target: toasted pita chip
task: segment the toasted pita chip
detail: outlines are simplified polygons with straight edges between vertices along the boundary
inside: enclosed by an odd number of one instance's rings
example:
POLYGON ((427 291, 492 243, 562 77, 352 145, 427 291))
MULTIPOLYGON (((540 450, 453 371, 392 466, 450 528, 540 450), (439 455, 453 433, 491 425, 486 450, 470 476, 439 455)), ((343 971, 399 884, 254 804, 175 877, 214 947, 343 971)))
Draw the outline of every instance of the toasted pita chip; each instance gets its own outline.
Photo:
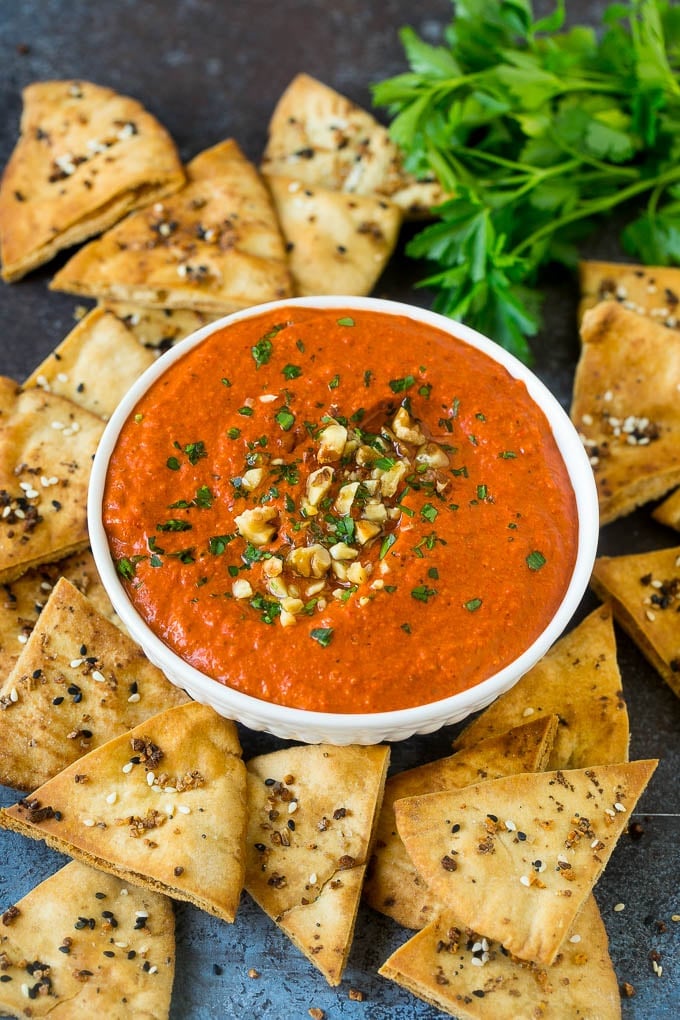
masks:
POLYGON ((540 1017, 544 1020, 563 1020, 567 1017, 590 1017, 599 1020, 619 1020, 621 1013, 617 979, 609 956, 607 935, 593 895, 586 900, 553 965, 546 967, 512 959, 498 944, 472 932, 450 912, 443 914, 394 953, 378 972, 446 1013, 460 1018, 506 1020, 540 1017))
POLYGON ((581 300, 579 307, 579 321, 587 310, 602 301, 617 301, 624 307, 639 314, 649 316, 669 328, 677 328, 680 324, 680 267, 662 267, 595 261, 584 261, 579 264, 581 300))
POLYGON ((100 419, 66 399, 36 388, 24 390, 6 376, 0 378, 0 584, 12 581, 30 568, 60 559, 87 546, 86 505, 91 462, 104 426, 100 419))
POLYGON ((602 302, 585 315, 581 331, 583 345, 575 379, 571 418, 581 434, 592 464, 598 489, 601 523, 606 524, 651 500, 660 498, 680 483, 680 332, 672 331, 613 302, 602 302))
POLYGON ((492 780, 455 791, 445 791, 395 802, 397 826, 411 859, 440 902, 456 913, 464 925, 498 942, 522 960, 551 965, 577 914, 598 879, 657 764, 655 759, 575 770, 525 774, 492 780))
POLYGON ((339 93, 306 74, 298 74, 280 97, 269 124, 269 138, 262 162, 263 173, 293 177, 308 184, 360 195, 379 195, 398 205, 409 217, 422 217, 445 197, 437 181, 432 178, 418 181, 404 170, 399 149, 390 139, 388 131, 370 114, 339 93))
POLYGON ((100 238, 81 248, 55 276, 50 288, 111 301, 131 302, 158 308, 185 308, 218 315, 292 294, 283 241, 269 194, 258 174, 233 141, 226 141, 200 154, 187 167, 188 183, 182 190, 164 202, 157 202, 132 214, 100 238))
POLYGON ((6 677, 23 651, 24 647, 53 587, 61 576, 68 578, 82 593, 86 594, 99 613, 123 628, 99 579, 91 552, 86 550, 53 564, 46 564, 28 571, 10 584, 5 584, 0 592, 0 678, 6 677))
POLYGON ((680 545, 647 553, 613 557, 600 557, 596 560, 590 585, 601 598, 611 600, 616 620, 629 635, 676 695, 680 697, 680 545))
POLYGON ((175 145, 165 129, 139 103, 108 88, 81 81, 46 81, 30 84, 23 92, 24 108, 21 123, 21 135, 0 184, 0 247, 5 281, 16 280, 35 267, 49 261, 59 250, 81 242, 111 226, 130 210, 171 193, 181 186, 185 176, 175 145))
POLYGON ((616 646, 611 607, 604 605, 592 612, 576 627, 557 642, 547 654, 516 685, 485 709, 454 741, 454 749, 471 748, 480 740, 500 734, 525 720, 556 714, 560 721, 547 768, 583 768, 593 764, 608 764, 628 760, 629 722, 616 655, 616 646))
POLYGON ((372 835, 382 797, 389 758, 388 746, 295 746, 255 758, 248 763, 248 826, 245 888, 248 892, 333 986, 339 984, 350 949, 372 835))
POLYGON ((674 492, 664 501, 656 507, 652 514, 655 519, 661 523, 680 531, 680 488, 674 492))
POLYGON ((234 920, 243 884, 246 795, 246 780, 235 724, 217 715, 211 708, 192 702, 162 712, 125 734, 92 751, 38 789, 34 795, 0 812, 0 825, 45 842, 57 850, 132 883, 189 902, 230 923, 234 920))
POLYGON ((154 355, 139 344, 134 334, 112 313, 101 308, 96 308, 85 316, 58 347, 35 370, 24 383, 25 387, 39 386, 45 390, 65 397, 99 417, 108 419, 122 397, 132 384, 155 359, 154 355))
POLYGON ((0 952, 3 979, 0 985, 0 1011, 14 1016, 49 1017, 58 1020, 85 1020, 98 1015, 110 1020, 128 1020, 132 1017, 159 1020, 168 1016, 175 968, 175 927, 171 900, 149 890, 128 888, 120 880, 73 861, 40 884, 4 914, 0 952))
POLYGON ((173 705, 183 704, 190 699, 147 660, 139 647, 121 630, 102 616, 79 590, 62 577, 52 592, 17 663, 0 688, 0 783, 22 790, 32 791, 89 751, 173 705))
POLYGON ((375 845, 363 891, 364 900, 372 907, 407 927, 418 929, 430 922, 441 909, 415 868, 397 832, 394 810, 394 801, 407 797, 466 786, 483 779, 497 778, 514 773, 536 771, 546 766, 557 727, 557 716, 547 716, 486 740, 456 754, 392 776, 388 779, 376 830, 375 845))
POLYGON ((306 186, 292 177, 269 176, 267 180, 288 249, 290 270, 296 295, 338 294, 365 295, 370 293, 384 268, 396 244, 402 217, 400 208, 385 199, 371 196, 352 195, 316 186, 306 186))
POLYGON ((133 334, 142 346, 156 352, 162 352, 170 348, 210 320, 210 316, 206 313, 195 312, 189 309, 155 309, 128 303, 114 303, 103 306, 118 317, 133 334))

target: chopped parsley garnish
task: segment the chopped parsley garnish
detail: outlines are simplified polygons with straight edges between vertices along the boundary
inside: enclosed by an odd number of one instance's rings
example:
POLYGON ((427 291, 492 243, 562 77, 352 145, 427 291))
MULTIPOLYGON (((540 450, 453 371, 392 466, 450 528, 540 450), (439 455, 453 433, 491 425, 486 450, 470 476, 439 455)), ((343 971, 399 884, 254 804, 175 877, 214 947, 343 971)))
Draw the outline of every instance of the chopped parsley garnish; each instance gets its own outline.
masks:
POLYGON ((396 533, 392 532, 385 536, 381 545, 379 556, 380 559, 383 559, 389 550, 395 543, 397 539, 395 534, 396 533))
POLYGON ((254 413, 252 408, 245 405, 238 409, 237 413, 243 416, 251 417, 254 413))
POLYGON ((224 534, 210 537, 208 545, 210 554, 217 556, 224 553, 228 544, 235 538, 235 534, 224 534))
POLYGON ((281 613, 281 604, 277 601, 268 600, 258 593, 249 601, 249 605, 260 612, 262 622, 269 624, 273 624, 275 620, 281 613))
POLYGON ((255 562, 259 562, 264 560, 271 559, 273 555, 272 553, 248 543, 241 557, 248 568, 255 562))
POLYGON ((269 338, 265 335, 258 343, 251 347, 251 352, 257 369, 263 365, 266 365, 269 361, 273 352, 273 344, 269 338))
POLYGON ((453 429, 453 425, 451 419, 447 418, 439 418, 438 423, 439 426, 445 429, 448 433, 452 433, 453 429))
POLYGON ((411 633, 411 627, 409 623, 405 623, 401 624, 401 629, 406 633, 410 635, 411 633))
POLYGON ((331 390, 338 388, 340 381, 340 376, 337 372, 328 383, 328 388, 331 390))
POLYGON ((190 463, 194 465, 201 459, 207 457, 207 453, 205 449, 205 445, 203 441, 198 441, 184 445, 184 451, 190 463))
POLYGON ((310 632, 310 636, 319 644, 323 647, 328 647, 332 640, 333 636, 333 628, 313 628, 310 632))
POLYGON ((237 427, 232 427, 227 430, 227 437, 233 440, 238 439, 241 435, 241 430, 237 427))
POLYGON ((428 569, 428 577, 433 580, 439 580, 439 573, 436 567, 432 567, 428 569))
POLYGON ((517 455, 514 451, 506 450, 508 451, 503 451, 498 455, 500 459, 515 459, 517 455))
POLYGON ((147 538, 147 544, 149 549, 152 553, 156 553, 162 556, 165 552, 165 549, 158 546, 155 535, 152 535, 147 538))
POLYGON ((488 493, 488 487, 484 484, 478 484, 477 487, 477 498, 481 500, 486 500, 488 493))
POLYGON ((171 470, 175 471, 179 470, 181 466, 179 460, 174 456, 170 456, 166 462, 166 466, 171 470))
POLYGON ((405 391, 414 385, 416 381, 414 375, 406 375, 405 377, 394 379, 389 382, 390 389, 395 393, 399 393, 405 391))
POLYGON ((379 469, 383 471, 389 471, 394 467, 396 463, 396 459, 386 456, 377 458, 374 462, 374 466, 379 469))
POLYGON ((420 386, 418 391, 419 395, 429 400, 431 394, 432 388, 432 384, 424 384, 420 386))
POLYGON ((135 577, 137 563, 146 558, 145 556, 137 555, 129 558, 123 557, 116 562, 116 567, 119 574, 126 580, 131 580, 135 577))
POLYGON ((430 588, 425 585, 419 585, 411 591, 411 596, 415 599, 427 603, 430 598, 434 597, 437 593, 436 589, 430 588))
POLYGON ((228 388, 232 386, 231 380, 226 377, 222 377, 221 381, 224 386, 228 388))
POLYGON ((295 422, 295 415, 291 412, 289 408, 284 406, 278 410, 275 416, 275 419, 283 431, 289 431, 293 426, 295 422))
POLYGON ((355 325, 355 321, 351 316, 347 316, 341 318, 337 320, 337 325, 351 327, 355 325))
POLYGON ((438 510, 430 503, 426 503, 421 509, 421 516, 430 523, 434 522, 438 515, 438 510))
POLYGON ((156 530, 163 532, 184 532, 192 529, 192 525, 189 521, 182 519, 174 519, 172 518, 162 523, 158 523, 156 526, 156 530))
POLYGON ((363 377, 364 385, 367 389, 371 385, 371 381, 374 373, 370 370, 365 370, 363 377))
POLYGON ((195 562, 194 555, 194 547, 189 547, 178 551, 167 554, 178 559, 184 564, 190 564, 195 562))
POLYGON ((534 549, 526 558, 526 563, 530 570, 537 571, 541 569, 546 564, 546 559, 540 551, 534 549))
POLYGON ((482 598, 474 598, 464 603, 464 608, 470 612, 477 611, 482 605, 482 598))
POLYGON ((302 375, 302 371, 301 367, 293 364, 288 363, 282 370, 282 374, 286 380, 292 380, 297 378, 302 375))
MULTIPOLYGON (((197 489, 195 498, 191 501, 179 500, 171 504, 169 508, 177 508, 186 509, 194 506, 203 509, 210 509, 212 505, 213 494, 207 485, 203 485, 197 489)), ((187 530, 185 529, 162 529, 165 530, 187 530)))

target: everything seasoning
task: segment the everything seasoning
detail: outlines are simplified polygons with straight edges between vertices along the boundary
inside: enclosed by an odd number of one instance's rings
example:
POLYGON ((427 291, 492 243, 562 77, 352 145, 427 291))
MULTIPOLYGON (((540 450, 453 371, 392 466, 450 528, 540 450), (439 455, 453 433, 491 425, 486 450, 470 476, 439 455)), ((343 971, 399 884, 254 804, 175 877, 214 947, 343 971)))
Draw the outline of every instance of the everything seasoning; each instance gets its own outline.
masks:
POLYGON ((135 605, 163 640, 215 680, 269 701, 324 711, 358 712, 401 708, 453 694, 496 672, 526 648, 547 624, 564 593, 576 551, 575 502, 566 471, 546 421, 521 384, 485 355, 440 331, 400 316, 292 307, 231 324, 178 359, 143 397, 125 425, 111 459, 105 495, 105 522, 113 557, 135 605))

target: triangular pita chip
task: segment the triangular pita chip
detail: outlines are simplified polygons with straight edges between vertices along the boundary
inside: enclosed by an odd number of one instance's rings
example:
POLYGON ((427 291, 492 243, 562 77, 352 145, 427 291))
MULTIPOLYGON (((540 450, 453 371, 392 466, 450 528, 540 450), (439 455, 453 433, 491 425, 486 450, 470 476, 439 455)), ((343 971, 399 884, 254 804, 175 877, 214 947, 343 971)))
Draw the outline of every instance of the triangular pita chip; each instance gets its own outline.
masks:
POLYGON ((189 902, 229 922, 234 920, 243 884, 246 811, 246 780, 235 724, 202 705, 192 702, 166 710, 129 732, 88 753, 14 807, 0 811, 0 825, 36 839, 44 839, 49 846, 132 883, 189 902))
POLYGON ((401 209, 384 198, 345 193, 303 183, 293 178, 272 175, 267 178, 283 234, 287 243, 289 262, 295 293, 301 295, 337 294, 366 295, 370 293, 384 268, 396 244, 402 217, 401 209))
POLYGON ((669 328, 677 328, 680 324, 680 268, 596 261, 584 261, 579 264, 581 300, 579 307, 579 321, 586 311, 601 301, 617 301, 625 308, 642 315, 647 315, 669 328))
POLYGON ((193 311, 189 309, 155 309, 129 303, 117 303, 113 302, 103 306, 118 317, 135 336, 139 343, 150 350, 162 352, 170 348, 210 320, 209 314, 193 311))
POLYGON ((173 140, 155 118, 137 101, 105 87, 82 81, 48 81, 32 83, 24 90, 21 135, 0 183, 0 247, 5 281, 15 280, 53 257, 59 250, 81 242, 111 226, 130 210, 171 193, 181 186, 185 176, 173 140))
POLYGON ((118 879, 77 862, 71 862, 43 882, 4 913, 0 951, 0 1012, 14 1016, 49 1017, 53 1020, 87 1020, 97 1015, 110 1020, 161 1020, 168 1018, 175 967, 175 926, 171 900, 154 892, 127 886, 118 879))
POLYGON ((33 628, 57 580, 62 576, 68 578, 89 600, 102 615, 122 626, 101 583, 91 552, 85 550, 52 564, 46 564, 28 571, 10 584, 6 582, 0 592, 0 677, 5 677, 11 670, 25 646, 33 628))
POLYGON ((370 114, 341 94, 306 74, 298 74, 282 94, 270 120, 268 141, 261 166, 264 173, 293 177, 311 185, 362 195, 380 195, 399 205, 408 216, 421 216, 445 198, 437 181, 433 179, 418 181, 403 169, 401 153, 386 129, 370 114))
POLYGON ((248 816, 247 855, 245 889, 333 986, 340 982, 350 948, 374 826, 383 792, 390 751, 386 746, 350 746, 297 746, 254 758, 248 764, 248 816))
POLYGON ((546 766, 557 725, 557 716, 546 716, 479 743, 454 755, 393 775, 388 779, 376 830, 375 844, 363 893, 364 900, 372 907, 407 927, 418 929, 431 921, 439 911, 439 905, 414 867, 397 831, 394 810, 394 801, 407 797, 467 786, 484 779, 490 779, 520 772, 538 771, 546 766))
POLYGON ((85 316, 57 348, 34 371, 24 383, 25 387, 38 386, 47 391, 64 396, 99 417, 108 419, 122 397, 132 384, 155 359, 154 354, 140 345, 135 336, 114 314, 101 308, 96 308, 85 316))
POLYGON ((659 522, 680 531, 680 488, 674 492, 653 511, 652 516, 659 522))
POLYGON ((593 895, 586 900, 552 966, 546 967, 512 959, 499 945, 471 931, 450 912, 443 914, 394 953, 378 971, 381 975, 392 980, 445 1013, 468 1020, 528 1020, 539 1017, 543 1020, 562 1020, 579 1017, 601 1020, 619 1020, 621 1013, 617 979, 609 956, 607 935, 593 895))
POLYGON ((680 331, 669 330, 650 318, 641 316, 607 300, 585 313, 581 331, 583 344, 575 378, 571 417, 581 436, 593 467, 598 491, 601 523, 606 524, 645 503, 663 496, 680 483, 680 331))
POLYGON ((149 662, 134 641, 96 611, 95 607, 66 578, 61 578, 54 588, 17 663, 0 688, 0 783, 22 790, 32 791, 90 750, 131 729, 170 706, 188 702, 187 696, 170 682, 160 670, 149 662))
POLYGON ((91 462, 104 426, 100 419, 66 399, 37 388, 23 390, 12 380, 0 376, 0 583, 12 581, 30 568, 60 559, 87 546, 86 508, 91 462))
POLYGON ((560 639, 541 660, 508 691, 489 706, 458 736, 453 745, 457 750, 471 747, 481 740, 501 733, 529 719, 556 714, 560 721, 547 768, 581 768, 589 765, 615 763, 628 760, 629 722, 616 655, 616 646, 611 607, 604 605, 592 612, 576 627, 560 639))
POLYGON ((101 237, 80 249, 54 277, 50 288, 111 301, 132 302, 153 307, 186 308, 218 315, 292 294, 283 241, 269 193, 258 174, 233 141, 226 141, 198 155, 187 167, 188 184, 164 202, 157 202, 132 214, 101 237))
POLYGON ((396 801, 395 810, 398 830, 415 865, 444 907, 453 911, 465 926, 501 944, 520 959, 551 965, 577 914, 605 866, 658 762, 650 760, 565 771, 530 773, 491 780, 456 791, 447 791, 396 801))
POLYGON ((680 545, 647 553, 613 557, 602 556, 596 560, 590 585, 600 597, 611 600, 616 620, 629 635, 676 695, 680 697, 680 545))

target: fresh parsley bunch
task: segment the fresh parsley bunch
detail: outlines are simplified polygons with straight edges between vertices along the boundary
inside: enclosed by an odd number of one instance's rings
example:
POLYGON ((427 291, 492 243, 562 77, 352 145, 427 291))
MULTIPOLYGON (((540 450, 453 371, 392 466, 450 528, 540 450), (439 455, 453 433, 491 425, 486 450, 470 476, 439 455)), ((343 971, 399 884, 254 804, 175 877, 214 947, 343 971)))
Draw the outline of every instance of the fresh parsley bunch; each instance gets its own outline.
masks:
POLYGON ((528 341, 539 329, 537 270, 551 261, 575 266, 579 244, 604 214, 627 202, 633 217, 623 232, 623 245, 630 255, 650 264, 680 263, 680 6, 668 0, 632 0, 607 7, 600 33, 584 25, 565 29, 565 0, 546 18, 535 19, 531 0, 455 0, 453 20, 445 30, 445 45, 431 46, 408 27, 399 33, 411 70, 374 86, 374 104, 389 109, 391 136, 404 151, 407 169, 419 176, 434 173, 451 198, 435 210, 436 219, 408 243, 408 254, 431 262, 435 270, 421 285, 436 288, 435 309, 480 329, 526 361, 532 360, 528 341))

